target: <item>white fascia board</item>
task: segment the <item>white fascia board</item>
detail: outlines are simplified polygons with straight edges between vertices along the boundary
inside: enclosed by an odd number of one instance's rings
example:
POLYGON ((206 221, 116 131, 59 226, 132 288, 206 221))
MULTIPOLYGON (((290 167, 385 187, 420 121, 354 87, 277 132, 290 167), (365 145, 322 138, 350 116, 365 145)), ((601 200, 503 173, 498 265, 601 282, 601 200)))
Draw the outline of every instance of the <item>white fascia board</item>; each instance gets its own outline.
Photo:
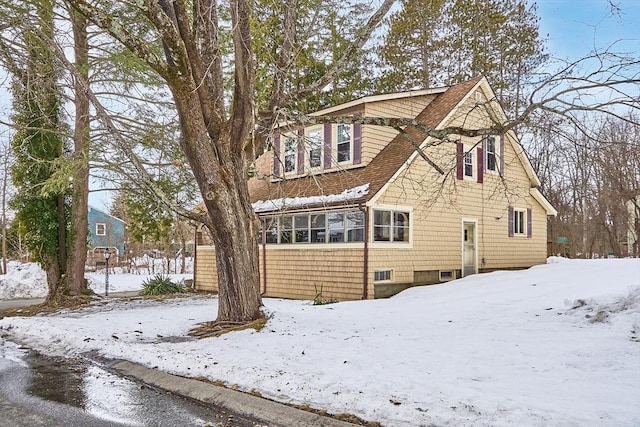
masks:
POLYGON ((530 191, 531 196, 545 209, 547 216, 557 216, 557 211, 550 203, 542 194, 537 188, 531 188, 530 191))
POLYGON ((427 89, 422 90, 401 92, 395 93, 377 95, 367 96, 342 104, 320 110, 309 114, 311 116, 322 116, 363 104, 374 102, 407 98, 442 93, 446 91, 449 87, 443 87, 439 88, 427 89))

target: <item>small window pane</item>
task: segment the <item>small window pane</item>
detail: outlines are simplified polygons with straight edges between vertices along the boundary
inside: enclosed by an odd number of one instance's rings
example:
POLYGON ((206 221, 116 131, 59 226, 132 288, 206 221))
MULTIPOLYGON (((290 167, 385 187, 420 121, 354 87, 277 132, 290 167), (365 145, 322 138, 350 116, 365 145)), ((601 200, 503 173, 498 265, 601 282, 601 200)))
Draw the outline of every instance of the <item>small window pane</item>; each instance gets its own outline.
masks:
POLYGON ((392 212, 388 211, 374 210, 374 241, 391 241, 391 222, 392 212))
POLYGON ((294 215, 295 235, 295 243, 309 243, 309 217, 308 213, 303 215, 294 215))
POLYGON ((278 243, 278 229, 277 225, 278 223, 277 218, 268 218, 266 221, 266 243, 278 243))
POLYGON ((409 242, 409 212, 394 212, 395 219, 394 236, 393 240, 397 242, 409 242))
POLYGON ((327 234, 326 231, 326 214, 318 214, 316 215, 311 215, 311 243, 325 243, 327 234))
POLYGON ((344 242, 345 238, 345 229, 344 212, 337 212, 333 213, 329 213, 328 216, 329 242, 344 242))
POLYGON ((292 243, 292 230, 293 220, 291 216, 284 216, 280 218, 280 243, 285 244, 292 243))
POLYGON ((347 223, 347 242, 360 242, 364 241, 364 212, 357 210, 346 212, 347 223))

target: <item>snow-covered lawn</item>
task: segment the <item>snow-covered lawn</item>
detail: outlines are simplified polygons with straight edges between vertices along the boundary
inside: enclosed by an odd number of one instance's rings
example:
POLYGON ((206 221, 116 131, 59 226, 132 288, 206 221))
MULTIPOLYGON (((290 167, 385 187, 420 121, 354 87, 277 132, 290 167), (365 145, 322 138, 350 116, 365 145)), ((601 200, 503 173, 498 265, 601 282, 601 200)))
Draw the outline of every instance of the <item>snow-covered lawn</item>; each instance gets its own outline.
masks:
POLYGON ((184 337, 189 329, 216 316, 217 298, 203 296, 157 302, 147 301, 112 302, 82 310, 32 318, 5 318, 0 321, 0 331, 36 349, 72 356, 93 349, 108 357, 127 359, 180 375, 207 377, 247 391, 254 390, 271 399, 328 409, 332 413, 346 412, 390 426, 446 425, 464 426, 640 426, 640 260, 568 260, 551 258, 548 264, 521 271, 481 274, 441 285, 409 289, 391 299, 349 302, 313 307, 309 302, 265 299, 265 310, 271 318, 263 330, 230 333, 218 338, 173 342, 166 337, 184 337))
MULTIPOLYGON (((7 275, 0 275, 0 300, 38 298, 47 297, 48 291, 45 273, 37 263, 20 263, 13 261, 8 263, 7 275)), ((117 292, 138 291, 143 288, 143 281, 151 279, 154 275, 123 273, 117 272, 109 274, 109 292, 117 292)), ((89 283, 89 288, 101 295, 105 293, 105 285, 106 279, 104 270, 96 272, 86 273, 85 277, 89 283)), ((167 274, 176 282, 192 278, 194 274, 167 274)))

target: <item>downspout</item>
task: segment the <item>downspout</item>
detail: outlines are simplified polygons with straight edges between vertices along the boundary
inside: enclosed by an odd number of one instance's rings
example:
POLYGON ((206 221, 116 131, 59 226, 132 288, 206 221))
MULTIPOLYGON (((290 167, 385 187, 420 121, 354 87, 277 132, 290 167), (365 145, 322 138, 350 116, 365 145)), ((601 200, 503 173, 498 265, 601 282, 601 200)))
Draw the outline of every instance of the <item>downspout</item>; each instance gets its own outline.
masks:
POLYGON ((193 280, 192 285, 194 292, 196 289, 196 279, 197 273, 196 275, 197 265, 197 257, 198 237, 198 226, 199 225, 195 224, 194 231, 194 251, 193 272, 193 280))
POLYGON ((263 290, 261 294, 262 295, 266 294, 267 288, 267 278, 266 255, 266 218, 262 218, 262 231, 261 235, 262 245, 262 262, 263 290))
POLYGON ((362 299, 365 300, 368 298, 368 277, 369 245, 369 208, 360 204, 359 209, 363 212, 365 216, 364 229, 364 242, 363 265, 363 290, 362 299))

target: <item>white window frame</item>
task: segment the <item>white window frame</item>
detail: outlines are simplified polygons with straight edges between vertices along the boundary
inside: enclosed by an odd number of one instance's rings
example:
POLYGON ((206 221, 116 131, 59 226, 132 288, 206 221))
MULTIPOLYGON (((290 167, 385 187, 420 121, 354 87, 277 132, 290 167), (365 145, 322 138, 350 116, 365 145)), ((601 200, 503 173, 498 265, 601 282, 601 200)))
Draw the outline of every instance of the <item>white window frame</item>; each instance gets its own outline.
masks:
POLYGON ((107 226, 106 228, 106 223, 96 223, 96 236, 106 236, 107 226), (98 231, 101 229, 99 228, 102 228, 102 232, 98 231))
POLYGON ((491 173, 499 173, 500 151, 500 138, 495 135, 490 135, 485 138, 484 149, 484 171, 491 173), (494 140, 493 141, 493 151, 489 151, 490 145, 490 139, 494 140), (493 168, 489 168, 490 158, 493 158, 493 168))
POLYGON ((471 150, 464 152, 463 163, 463 176, 467 178, 473 178, 475 173, 474 170, 475 170, 474 166, 473 157, 473 152, 474 151, 471 150), (470 174, 467 173, 467 168, 468 166, 470 170, 470 174))
POLYGON ((354 128, 352 124, 338 124, 333 126, 333 133, 334 139, 333 146, 335 154, 336 164, 347 164, 353 162, 354 136, 354 128), (339 142, 340 128, 344 126, 348 127, 350 136, 349 143, 349 158, 345 160, 340 160, 339 153, 339 145, 346 143, 347 142, 339 142))
POLYGON ((378 270, 374 270, 374 282, 391 282, 393 279, 393 270, 391 269, 382 269, 378 270), (381 278, 380 276, 384 276, 383 275, 385 276, 381 278))
POLYGON ((282 140, 283 138, 283 169, 285 174, 291 173, 295 173, 297 169, 298 155, 298 136, 293 134, 284 134, 282 140), (287 168, 288 165, 287 158, 292 156, 292 168, 290 169, 287 168), (288 143, 293 143, 293 150, 288 152, 288 143))
POLYGON ((393 245, 412 245, 413 214, 413 210, 409 208, 395 207, 377 206, 372 209, 371 216, 371 239, 373 244, 380 245, 384 245, 388 244, 393 245), (408 224, 401 227, 406 230, 408 234, 406 240, 396 240, 395 238, 398 218, 404 214, 408 214, 408 224), (386 212, 390 213, 390 220, 389 224, 376 224, 376 212, 386 212), (388 229, 389 240, 376 240, 376 234, 377 228, 388 229))
POLYGON ((513 208, 513 236, 527 236, 527 209, 513 208))
POLYGON ((281 215, 267 217, 263 223, 267 225, 267 231, 266 242, 270 247, 295 245, 299 247, 311 245, 317 247, 317 244, 333 244, 345 245, 352 244, 363 245, 365 234, 364 230, 365 222, 364 212, 356 208, 349 209, 323 210, 308 212, 294 212, 281 215), (342 228, 330 228, 329 215, 342 215, 342 228), (341 240, 331 240, 331 230, 341 230, 341 240), (359 221, 349 221, 348 213, 355 213, 359 215, 359 221), (324 225, 318 221, 314 224, 314 219, 319 220, 318 216, 324 216, 324 225), (288 241, 284 241, 283 236, 288 236, 288 241), (299 238, 306 235, 306 240, 299 238), (307 219, 306 226, 304 219, 305 215, 307 219), (353 240, 358 238, 359 237, 363 240, 353 240))
POLYGON ((312 127, 305 130, 305 148, 307 152, 306 166, 312 169, 321 169, 322 167, 324 150, 324 131, 323 127, 312 127), (319 152, 317 165, 312 165, 312 152, 316 150, 319 152), (317 146, 313 146, 316 144, 317 142, 317 146))

